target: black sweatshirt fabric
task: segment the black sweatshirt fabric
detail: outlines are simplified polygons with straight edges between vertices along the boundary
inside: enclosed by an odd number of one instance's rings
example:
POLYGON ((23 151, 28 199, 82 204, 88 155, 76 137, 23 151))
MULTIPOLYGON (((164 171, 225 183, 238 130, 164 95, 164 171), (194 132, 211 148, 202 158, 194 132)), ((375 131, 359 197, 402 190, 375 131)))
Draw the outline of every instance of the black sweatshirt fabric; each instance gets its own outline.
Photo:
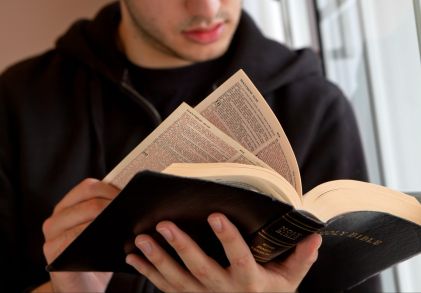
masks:
MULTIPOLYGON (((358 130, 350 104, 337 87, 325 80, 317 56, 310 50, 293 51, 264 37, 247 14, 243 13, 238 30, 227 53, 219 59, 176 69, 154 70, 137 67, 129 62, 119 50, 116 42, 117 26, 120 20, 119 6, 115 2, 101 10, 94 20, 79 20, 57 42, 55 48, 9 68, 0 76, 0 262, 3 268, 0 280, 0 292, 18 292, 47 281, 49 277, 44 268, 42 223, 51 214, 54 207, 71 188, 87 177, 103 178, 120 160, 144 138, 184 99, 193 107, 215 88, 240 68, 244 69, 270 104, 289 138, 299 163, 304 192, 324 181, 343 178, 366 180, 367 176, 358 130)), ((115 275, 108 290, 119 292, 155 292, 154 286, 143 277, 115 275)))

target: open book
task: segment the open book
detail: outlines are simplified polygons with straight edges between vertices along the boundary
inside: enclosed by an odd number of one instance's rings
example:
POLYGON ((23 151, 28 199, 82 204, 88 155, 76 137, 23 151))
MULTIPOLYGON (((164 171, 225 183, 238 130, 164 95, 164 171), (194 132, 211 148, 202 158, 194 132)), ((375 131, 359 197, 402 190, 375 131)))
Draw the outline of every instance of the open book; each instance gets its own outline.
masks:
POLYGON ((123 190, 116 198, 48 268, 50 270, 134 272, 125 262, 125 255, 132 252, 141 253, 134 245, 134 237, 141 233, 152 234, 177 260, 177 255, 155 231, 155 225, 162 220, 172 220, 190 235, 202 247, 205 252, 223 265, 228 264, 222 248, 206 222, 207 215, 217 211, 226 214, 236 225, 248 243, 256 260, 263 263, 288 254, 300 240, 312 233, 321 233, 324 237, 318 260, 304 280, 302 286, 314 289, 342 289, 351 287, 376 273, 421 251, 421 205, 414 197, 373 184, 349 180, 336 180, 319 185, 303 196, 298 165, 291 147, 280 124, 264 99, 243 71, 239 71, 216 90, 194 109, 186 104, 181 105, 105 177, 105 181, 123 190))
POLYGON ((421 225, 421 206, 419 201, 414 197, 374 184, 352 180, 336 180, 327 182, 317 186, 302 196, 280 175, 272 170, 257 166, 229 163, 174 163, 164 170, 163 173, 179 176, 205 179, 256 191, 272 198, 289 204, 297 210, 305 211, 325 223, 349 213, 363 211, 371 211, 387 213, 421 225))

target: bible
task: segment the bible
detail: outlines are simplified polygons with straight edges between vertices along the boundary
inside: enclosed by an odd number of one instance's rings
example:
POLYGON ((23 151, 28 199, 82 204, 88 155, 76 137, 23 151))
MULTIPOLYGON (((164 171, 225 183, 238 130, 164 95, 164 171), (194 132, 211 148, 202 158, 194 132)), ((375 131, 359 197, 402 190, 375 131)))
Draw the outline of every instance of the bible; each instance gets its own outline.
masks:
POLYGON ((222 247, 205 220, 211 212, 222 212, 235 224, 249 245, 257 262, 264 263, 288 255, 299 241, 311 233, 321 233, 323 240, 318 259, 301 285, 306 288, 339 290, 351 287, 386 268, 421 252, 421 205, 416 198, 379 185, 351 180, 337 180, 318 185, 303 196, 298 165, 285 133, 264 99, 243 71, 238 71, 195 108, 183 103, 103 179, 122 190, 106 209, 46 268, 50 271, 93 271, 134 272, 125 262, 125 255, 133 252, 141 254, 134 245, 134 238, 141 233, 151 234, 176 260, 181 261, 171 248, 154 229, 160 220, 171 220, 192 237, 206 253, 224 266, 229 266, 222 247))

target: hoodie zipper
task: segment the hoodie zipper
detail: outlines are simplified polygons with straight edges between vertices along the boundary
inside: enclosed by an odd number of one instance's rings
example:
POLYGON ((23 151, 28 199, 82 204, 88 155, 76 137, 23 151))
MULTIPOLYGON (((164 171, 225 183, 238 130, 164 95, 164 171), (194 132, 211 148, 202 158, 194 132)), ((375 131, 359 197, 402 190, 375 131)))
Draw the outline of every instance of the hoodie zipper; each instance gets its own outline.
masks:
POLYGON ((129 73, 127 69, 125 69, 120 84, 123 90, 129 95, 141 106, 143 110, 145 110, 148 116, 152 119, 153 123, 157 126, 162 122, 162 117, 152 103, 151 103, 144 97, 138 92, 136 90, 132 85, 130 78, 129 73))

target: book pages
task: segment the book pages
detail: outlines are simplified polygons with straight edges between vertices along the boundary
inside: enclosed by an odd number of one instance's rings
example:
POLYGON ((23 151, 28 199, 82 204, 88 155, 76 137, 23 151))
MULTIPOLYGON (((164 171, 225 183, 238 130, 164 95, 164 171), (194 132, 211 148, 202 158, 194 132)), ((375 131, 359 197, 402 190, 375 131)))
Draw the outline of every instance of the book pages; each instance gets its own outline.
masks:
POLYGON ((390 214, 415 223, 421 226, 421 212, 420 214, 421 204, 414 197, 386 187, 370 183, 351 180, 334 180, 318 185, 307 193, 303 199, 305 210, 315 215, 320 219, 326 222, 340 215, 352 212, 365 211, 376 211, 390 214))
POLYGON ((291 146, 279 122, 270 107, 266 102, 264 98, 243 71, 240 70, 230 78, 194 108, 213 124, 238 142, 288 180, 300 196, 302 192, 300 173, 297 162, 291 146))
POLYGON ((246 164, 257 165, 271 169, 268 165, 259 159, 249 151, 213 125, 196 111, 184 102, 113 169, 104 179, 105 182, 110 183, 121 189, 128 183, 137 172, 147 169, 153 171, 161 171, 173 163, 180 162, 200 163, 211 162, 232 162, 246 164))
POLYGON ((271 197, 275 199, 289 204, 298 209, 302 208, 303 204, 303 197, 299 196, 291 184, 283 177, 273 169, 263 168, 259 166, 230 163, 196 163, 192 164, 188 163, 174 163, 162 171, 162 173, 179 176, 196 178, 209 180, 254 191, 271 197))

